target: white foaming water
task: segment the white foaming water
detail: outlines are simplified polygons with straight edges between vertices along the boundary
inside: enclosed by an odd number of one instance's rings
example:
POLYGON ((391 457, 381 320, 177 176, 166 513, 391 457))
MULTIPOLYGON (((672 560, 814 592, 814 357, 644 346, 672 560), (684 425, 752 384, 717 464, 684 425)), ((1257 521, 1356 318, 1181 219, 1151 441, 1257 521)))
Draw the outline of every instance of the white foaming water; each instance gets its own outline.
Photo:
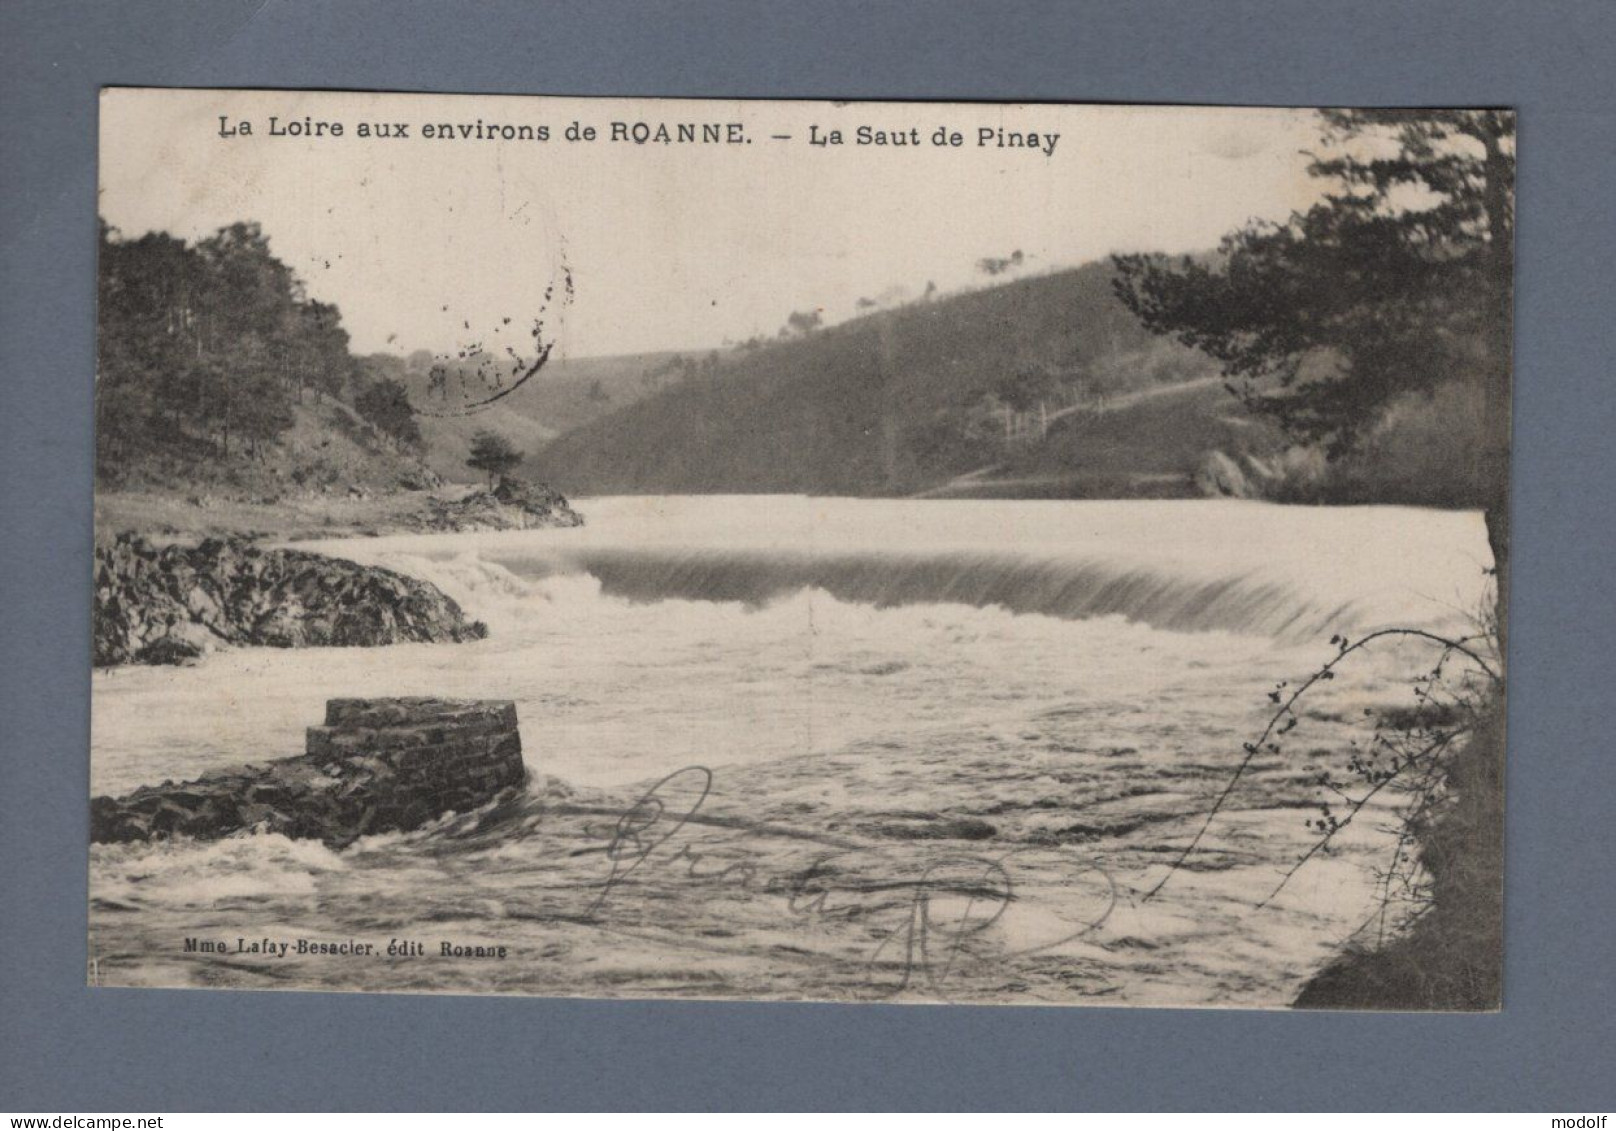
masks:
POLYGON ((579 573, 599 579, 606 594, 645 602, 674 598, 759 604, 814 587, 851 602, 885 607, 929 603, 960 604, 1079 620, 1114 615, 1165 630, 1221 630, 1293 639, 1309 638, 1321 629, 1362 629, 1390 623, 1431 625, 1475 612, 1490 557, 1479 515, 1398 508, 1283 508, 1243 502, 1056 502, 857 500, 770 496, 652 497, 589 500, 590 526, 577 530, 461 536, 450 545, 440 535, 312 545, 318 550, 374 563, 470 555, 527 579, 579 573))
POLYGON ((516 699, 531 763, 543 772, 588 784, 624 784, 694 762, 716 765, 827 751, 879 737, 920 743, 927 730, 1016 721, 1053 706, 1082 705, 1119 732, 1166 721, 1175 701, 1192 711, 1247 710, 1254 693, 1316 659, 1324 636, 1395 623, 1447 628, 1480 606, 1489 555, 1479 515, 1394 508, 1301 508, 1230 502, 873 501, 792 497, 640 497, 587 500, 585 528, 312 542, 306 548, 432 580, 491 628, 489 640, 461 646, 409 645, 380 649, 234 650, 189 669, 125 669, 95 674, 93 785, 101 793, 239 762, 295 754, 328 697, 431 694, 516 699))
MULTIPOLYGON (((529 768, 579 785, 628 786, 698 763, 715 771, 714 807, 743 822, 776 805, 815 833, 891 819, 886 810, 982 813, 996 826, 995 853, 1028 843, 1029 830, 1097 837, 1080 848, 1116 865, 1122 891, 1141 891, 1160 877, 1161 847, 1182 839, 1272 708, 1265 693, 1334 654, 1327 637, 1392 624, 1455 630, 1483 603, 1489 555, 1480 516, 1390 508, 1310 509, 1231 503, 872 501, 751 497, 585 499, 585 529, 342 540, 307 547, 435 582, 491 630, 480 643, 359 649, 231 649, 190 668, 124 668, 94 673, 92 788, 100 794, 298 752, 333 696, 439 695, 515 699, 529 768)), ((661 948, 546 918, 545 907, 604 876, 574 838, 544 849, 527 835, 543 806, 530 797, 521 821, 460 847, 433 828, 370 839, 340 853, 276 836, 91 848, 92 949, 110 982, 519 992, 680 993, 790 997, 821 992, 773 948, 840 946, 780 920, 782 899, 762 892, 743 902, 719 880, 683 896, 696 925, 661 948), (177 952, 179 933, 386 940, 432 928, 509 947, 518 958, 500 966, 219 962, 177 952), (721 959, 689 945, 726 938, 721 959)), ((1351 850, 1321 861, 1283 909, 1252 912, 1302 845, 1311 772, 1344 751, 1365 706, 1408 697, 1407 678, 1432 662, 1427 645, 1387 642, 1315 694, 1305 737, 1232 804, 1219 869, 1180 876, 1160 903, 1129 903, 1030 1000, 1073 1001, 1102 984, 1115 1002, 1284 1005, 1362 919, 1387 832, 1363 822, 1351 850)), ((741 844, 787 871, 804 867, 818 844, 759 834, 741 844)), ((1049 875, 1025 914, 1063 914, 1071 893, 1049 875)))

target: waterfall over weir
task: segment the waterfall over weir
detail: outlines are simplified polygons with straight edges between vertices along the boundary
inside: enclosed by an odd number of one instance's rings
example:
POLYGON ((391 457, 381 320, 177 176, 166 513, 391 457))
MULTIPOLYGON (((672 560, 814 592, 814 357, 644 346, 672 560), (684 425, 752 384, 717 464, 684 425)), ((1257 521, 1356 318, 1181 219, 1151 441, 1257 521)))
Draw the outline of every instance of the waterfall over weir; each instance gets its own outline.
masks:
POLYGON ((1007 554, 769 555, 743 551, 694 551, 678 556, 636 551, 582 553, 567 563, 600 580, 603 594, 641 602, 669 599, 739 602, 757 607, 806 589, 821 590, 845 602, 882 608, 945 603, 1075 619, 1115 615, 1170 631, 1224 630, 1288 638, 1312 634, 1355 617, 1352 601, 1329 607, 1259 574, 1203 579, 1171 576, 1146 569, 1078 559, 1029 559, 1007 554))
POLYGON ((1223 631, 1293 641, 1396 623, 1432 627, 1461 624, 1483 604, 1489 554, 1480 515, 1404 508, 1311 508, 1222 501, 921 501, 732 496, 611 498, 581 503, 589 524, 584 529, 460 535, 450 539, 417 536, 320 544, 319 550, 429 575, 461 593, 480 616, 477 589, 493 582, 464 567, 481 565, 526 582, 573 574, 594 578, 602 595, 639 603, 672 600, 739 603, 754 609, 804 591, 822 591, 844 602, 884 608, 948 603, 1073 620, 1113 617, 1174 632, 1223 631), (452 561, 463 567, 446 579, 441 568, 452 561))

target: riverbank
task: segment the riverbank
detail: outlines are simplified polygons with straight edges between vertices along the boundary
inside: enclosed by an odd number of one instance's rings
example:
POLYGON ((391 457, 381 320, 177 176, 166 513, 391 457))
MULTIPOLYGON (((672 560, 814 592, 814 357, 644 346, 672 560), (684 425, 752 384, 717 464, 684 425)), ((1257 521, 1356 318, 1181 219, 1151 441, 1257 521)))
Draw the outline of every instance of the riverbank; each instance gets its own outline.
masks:
POLYGON ((357 489, 339 500, 323 495, 255 501, 193 495, 183 500, 167 494, 103 492, 97 494, 93 632, 95 666, 186 663, 225 645, 276 647, 370 647, 410 642, 461 642, 483 638, 487 626, 467 619, 457 604, 434 585, 395 571, 259 543, 406 533, 451 533, 581 526, 584 520, 560 494, 543 486, 503 477, 492 490, 469 488, 370 495, 357 489))
POLYGON ((1501 1009, 1503 962, 1503 875, 1504 729, 1502 702, 1496 698, 1485 704, 1476 730, 1450 763, 1446 777, 1447 802, 1432 819, 1416 823, 1409 831, 1431 882, 1429 909, 1406 931, 1368 945, 1352 945, 1306 983, 1295 1004, 1302 1009, 1485 1011, 1501 1009))
POLYGON ((312 494, 256 499, 199 494, 97 490, 93 507, 97 540, 127 531, 162 541, 198 542, 207 538, 244 538, 253 540, 288 541, 410 533, 579 526, 584 520, 562 495, 543 486, 508 479, 493 490, 459 484, 433 489, 370 493, 357 490, 338 495, 312 494))

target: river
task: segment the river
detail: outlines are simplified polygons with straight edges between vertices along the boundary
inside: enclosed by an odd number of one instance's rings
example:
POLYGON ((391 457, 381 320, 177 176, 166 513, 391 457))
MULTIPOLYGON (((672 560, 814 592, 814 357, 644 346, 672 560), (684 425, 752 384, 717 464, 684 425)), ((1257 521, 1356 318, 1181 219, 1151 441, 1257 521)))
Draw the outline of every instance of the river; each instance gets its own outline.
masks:
POLYGON ((1409 678, 1432 659, 1418 644, 1386 644, 1318 693, 1294 745, 1259 763, 1207 840, 1206 856, 1151 900, 1143 900, 1266 718, 1267 692, 1330 658, 1329 636, 1396 624, 1462 633, 1484 600, 1489 553, 1480 515, 1399 508, 1300 508, 1238 502, 877 501, 791 497, 640 497, 581 500, 584 529, 374 538, 301 545, 434 581, 491 629, 484 642, 371 649, 229 650, 185 669, 123 668, 94 674, 92 788, 97 794, 301 751, 304 732, 332 696, 439 695, 515 700, 533 784, 520 812, 363 841, 342 852, 263 835, 212 843, 92 848, 92 979, 117 984, 650 995, 1282 1005, 1370 913, 1374 868, 1392 834, 1367 820, 1261 913, 1252 909, 1305 845, 1317 771, 1344 756, 1366 707, 1404 702, 1409 678), (941 980, 893 957, 917 920, 910 904, 870 902, 865 882, 847 916, 826 920, 830 897, 804 912, 801 882, 818 853, 863 854, 848 875, 924 875, 942 852, 1019 877, 1014 915, 970 931, 969 954, 941 980), (599 910, 601 822, 657 779, 691 765, 712 773, 702 813, 599 910), (395 938, 470 938, 508 947, 496 962, 223 958, 184 952, 184 937, 395 938), (949 839, 947 820, 979 821, 968 846, 949 839))

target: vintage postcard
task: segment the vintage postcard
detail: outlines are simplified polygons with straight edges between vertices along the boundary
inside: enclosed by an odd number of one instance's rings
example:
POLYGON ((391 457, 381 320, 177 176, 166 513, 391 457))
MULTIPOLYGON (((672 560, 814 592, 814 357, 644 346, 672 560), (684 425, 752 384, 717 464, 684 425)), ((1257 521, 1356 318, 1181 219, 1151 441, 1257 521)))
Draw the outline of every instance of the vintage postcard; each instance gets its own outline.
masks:
POLYGON ((92 985, 867 1002, 1488 1010, 1501 1003, 1501 861, 1515 128, 1511 111, 635 100, 277 91, 106 89, 101 100, 88 978, 92 985))

